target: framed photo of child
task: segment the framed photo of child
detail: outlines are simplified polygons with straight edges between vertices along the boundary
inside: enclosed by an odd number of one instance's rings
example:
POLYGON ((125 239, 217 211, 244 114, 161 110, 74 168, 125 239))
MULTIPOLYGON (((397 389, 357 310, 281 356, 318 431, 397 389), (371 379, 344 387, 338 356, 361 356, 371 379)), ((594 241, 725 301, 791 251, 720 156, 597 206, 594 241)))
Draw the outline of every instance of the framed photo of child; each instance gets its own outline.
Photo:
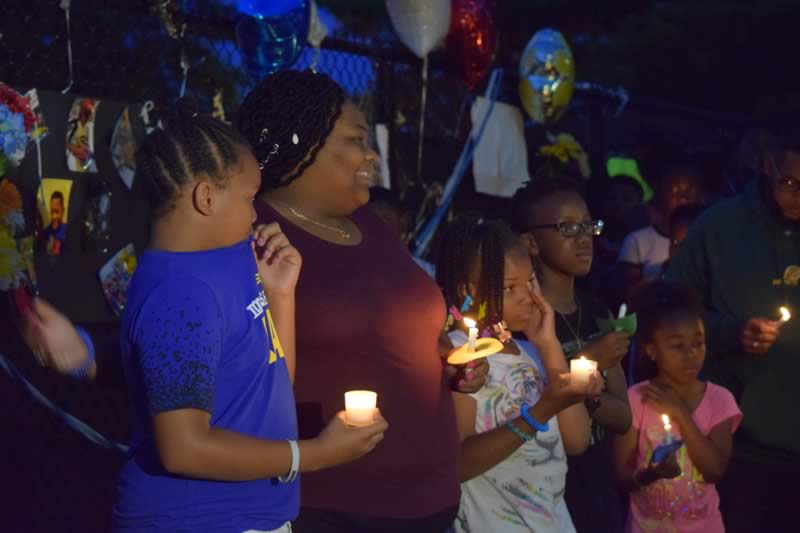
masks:
POLYGON ((37 239, 37 248, 44 251, 50 255, 56 256, 61 255, 66 241, 70 196, 72 185, 72 180, 52 178, 44 178, 40 186, 37 195, 39 214, 42 223, 40 232, 37 239))

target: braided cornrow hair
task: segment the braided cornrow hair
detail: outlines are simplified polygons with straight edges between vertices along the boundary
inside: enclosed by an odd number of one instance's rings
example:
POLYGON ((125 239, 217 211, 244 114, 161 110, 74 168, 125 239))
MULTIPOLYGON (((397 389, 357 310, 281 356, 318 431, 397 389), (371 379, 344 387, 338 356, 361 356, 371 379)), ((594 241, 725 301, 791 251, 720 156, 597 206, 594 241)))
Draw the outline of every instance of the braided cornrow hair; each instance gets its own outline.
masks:
POLYGON ((249 148, 247 141, 230 126, 208 115, 196 113, 186 102, 178 102, 175 118, 168 119, 163 129, 156 129, 145 138, 136 155, 136 174, 143 187, 154 218, 159 218, 174 207, 179 191, 199 177, 208 177, 216 186, 225 187, 228 171, 239 162, 241 150, 249 148))
POLYGON ((235 115, 234 125, 250 143, 261 166, 262 191, 287 185, 297 178, 312 164, 325 143, 342 111, 345 100, 345 93, 339 85, 326 75, 308 70, 301 71, 283 70, 266 77, 246 97, 235 115))
POLYGON ((455 221, 448 226, 441 241, 436 268, 436 279, 442 289, 448 306, 454 305, 459 308, 464 298, 458 289, 468 286, 477 259, 479 271, 476 294, 470 295, 477 300, 470 315, 477 319, 477 307, 485 302, 487 306, 487 315, 478 328, 483 329, 502 320, 506 253, 521 243, 504 221, 485 221, 481 218, 467 216, 455 221))

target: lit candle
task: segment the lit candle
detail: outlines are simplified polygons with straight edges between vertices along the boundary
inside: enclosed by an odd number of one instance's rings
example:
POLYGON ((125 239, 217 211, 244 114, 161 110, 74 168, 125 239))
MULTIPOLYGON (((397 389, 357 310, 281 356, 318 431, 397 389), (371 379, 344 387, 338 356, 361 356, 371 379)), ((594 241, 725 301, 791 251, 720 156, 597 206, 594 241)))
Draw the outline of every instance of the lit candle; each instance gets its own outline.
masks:
POLYGON ((673 437, 671 431, 672 426, 668 415, 663 413, 661 417, 663 422, 665 433, 665 442, 667 445, 672 444, 673 437))
POLYGON ((781 313, 780 323, 783 324, 787 322, 791 319, 791 314, 788 308, 784 306, 783 306, 779 308, 780 315, 781 313))
POLYGON ((476 343, 478 336, 478 330, 476 326, 476 322, 469 318, 464 318, 464 323, 468 326, 469 330, 469 337, 468 344, 469 342, 468 352, 474 353, 476 348, 476 343))
POLYGON ((575 381, 576 383, 584 385, 589 383, 591 375, 597 370, 597 362, 586 358, 585 356, 582 356, 571 360, 570 365, 570 369, 571 379, 575 381))
POLYGON ((373 423, 375 414, 377 398, 377 393, 370 391, 362 391, 350 391, 345 393, 345 403, 347 424, 355 427, 367 426, 373 423))
POLYGON ((618 319, 621 319, 625 317, 627 313, 627 305, 624 303, 620 306, 618 314, 618 319))

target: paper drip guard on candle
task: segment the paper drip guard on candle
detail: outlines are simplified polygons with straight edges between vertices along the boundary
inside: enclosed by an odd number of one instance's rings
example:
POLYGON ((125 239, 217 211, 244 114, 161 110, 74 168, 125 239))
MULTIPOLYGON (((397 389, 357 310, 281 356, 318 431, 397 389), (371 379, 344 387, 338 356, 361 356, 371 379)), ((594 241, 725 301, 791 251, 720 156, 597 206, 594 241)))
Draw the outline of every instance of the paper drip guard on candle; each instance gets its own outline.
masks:
POLYGON ((653 463, 658 464, 662 463, 665 459, 683 446, 683 441, 674 438, 670 444, 663 443, 656 447, 653 453, 651 461, 653 463))
POLYGON ((358 390, 345 392, 346 423, 351 426, 358 427, 370 426, 374 421, 377 401, 377 393, 371 391, 358 390))
POLYGON ((599 317, 596 321, 599 330, 604 334, 612 332, 624 332, 631 336, 635 335, 637 330, 637 316, 635 313, 627 315, 622 318, 600 319, 599 317))
POLYGON ((476 340, 474 353, 469 351, 469 343, 465 343, 449 356, 447 360, 450 365, 458 365, 465 364, 471 361, 487 357, 502 351, 504 344, 495 338, 480 338, 476 340))

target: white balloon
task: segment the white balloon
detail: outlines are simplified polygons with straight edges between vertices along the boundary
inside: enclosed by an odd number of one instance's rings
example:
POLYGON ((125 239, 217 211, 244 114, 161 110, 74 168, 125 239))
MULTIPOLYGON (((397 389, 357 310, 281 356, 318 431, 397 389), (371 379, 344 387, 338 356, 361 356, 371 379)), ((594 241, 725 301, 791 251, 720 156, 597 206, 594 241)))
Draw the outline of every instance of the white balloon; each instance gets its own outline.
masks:
POLYGON ((445 38, 449 30, 451 13, 451 0, 386 0, 386 7, 395 30, 401 41, 418 57, 423 58, 445 38))
POLYGON ((309 24, 309 31, 307 39, 307 42, 315 48, 319 48, 322 42, 328 34, 328 29, 319 16, 318 7, 316 2, 313 0, 311 2, 311 12, 309 24))

